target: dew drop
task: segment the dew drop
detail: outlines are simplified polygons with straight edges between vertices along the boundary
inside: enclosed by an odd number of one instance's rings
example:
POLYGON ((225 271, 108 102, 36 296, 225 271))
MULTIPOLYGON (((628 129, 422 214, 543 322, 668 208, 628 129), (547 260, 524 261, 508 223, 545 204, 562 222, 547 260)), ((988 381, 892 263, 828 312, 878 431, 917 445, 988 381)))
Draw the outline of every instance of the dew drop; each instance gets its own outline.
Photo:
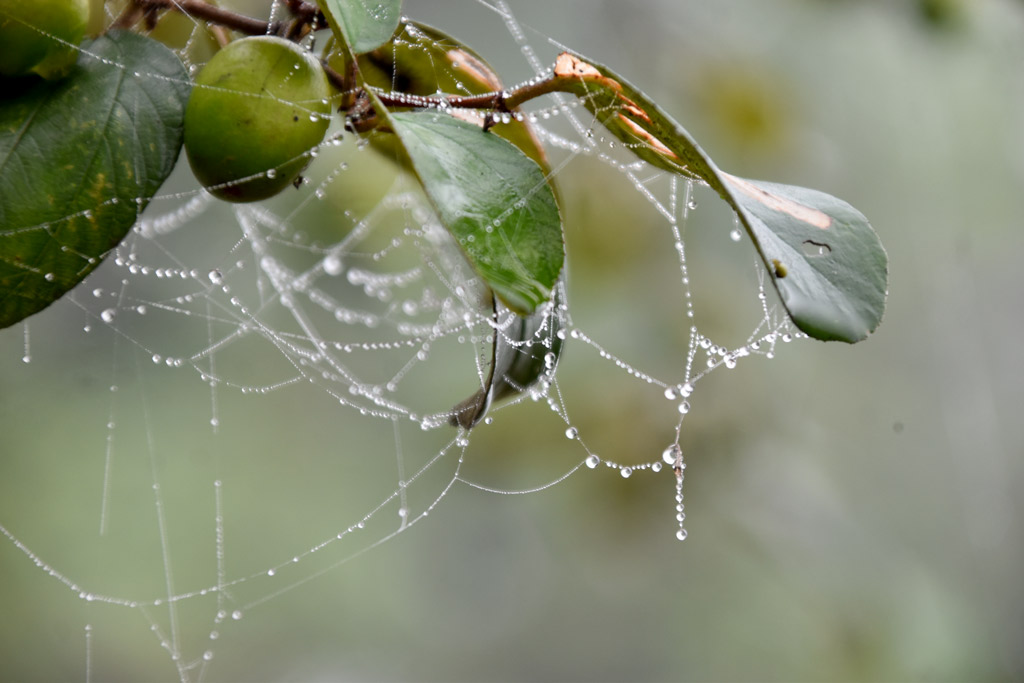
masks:
POLYGON ((208 274, 208 278, 211 283, 215 285, 220 285, 223 281, 223 276, 221 272, 217 269, 212 269, 208 274))
POLYGON ((599 457, 595 454, 591 454, 586 458, 585 463, 588 468, 593 469, 597 467, 601 462, 599 457))
POLYGON ((690 404, 686 400, 680 402, 678 406, 678 410, 680 414, 687 414, 690 409, 690 404))
POLYGON ((674 466, 678 460, 681 453, 680 447, 676 444, 672 444, 663 451, 662 458, 665 463, 674 466))
POLYGON ((330 254, 324 258, 323 263, 324 272, 330 276, 337 276, 343 271, 343 265, 341 259, 337 254, 330 254))
POLYGON ((685 398, 690 396, 693 391, 693 386, 688 381, 680 386, 679 391, 680 396, 685 398))
POLYGON ((680 528, 676 533, 676 538, 681 541, 686 540, 688 534, 685 528, 680 528))
POLYGON ((233 620, 239 620, 242 618, 243 614, 241 610, 236 610, 232 612, 231 616, 233 620))
POLYGON ((44 275, 44 279, 52 283, 55 279, 55 274, 51 272, 49 272, 44 275))
POLYGON ((572 440, 576 439, 578 435, 578 430, 574 427, 569 427, 565 432, 566 438, 572 440))
POLYGON ((634 470, 630 467, 622 467, 620 471, 620 475, 624 478, 629 478, 632 474, 634 470))
POLYGON ((265 173, 266 177, 270 179, 272 179, 276 177, 277 173, 276 169, 271 168, 273 169, 268 169, 265 173))
POLYGON ((738 242, 742 239, 742 234, 739 229, 734 228, 729 234, 730 238, 734 242, 738 242))
POLYGON ((664 391, 664 395, 666 399, 671 400, 676 400, 679 396, 675 387, 669 386, 664 391))
POLYGON ((210 661, 213 659, 214 655, 213 651, 208 650, 204 652, 202 656, 204 661, 210 661))
POLYGON ((116 311, 112 308, 108 308, 103 311, 100 316, 102 320, 106 323, 111 323, 114 319, 116 315, 116 311))

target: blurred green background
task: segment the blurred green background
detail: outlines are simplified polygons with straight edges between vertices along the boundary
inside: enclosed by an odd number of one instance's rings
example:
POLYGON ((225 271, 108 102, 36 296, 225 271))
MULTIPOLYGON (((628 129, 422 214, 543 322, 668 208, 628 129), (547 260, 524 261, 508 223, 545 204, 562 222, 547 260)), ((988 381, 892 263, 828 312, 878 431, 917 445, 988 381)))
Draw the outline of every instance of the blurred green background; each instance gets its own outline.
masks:
MULTIPOLYGON (((1020 266, 1024 201, 1024 3, 1013 0, 672 0, 633 2, 515 0, 510 5, 542 61, 552 61, 561 43, 615 68, 682 121, 722 167, 740 175, 815 187, 846 199, 869 217, 890 253, 890 297, 885 322, 874 336, 856 346, 801 341, 702 381, 683 429, 689 540, 676 542, 672 474, 637 473, 628 482, 610 470, 584 471, 536 495, 500 496, 459 485, 416 527, 338 567, 329 567, 396 528, 394 509, 383 511, 364 530, 272 577, 252 578, 228 590, 225 608, 246 607, 240 619, 216 619, 217 596, 182 599, 172 621, 165 606, 137 610, 85 599, 33 564, 12 538, 0 539, 0 680, 172 680, 180 676, 161 640, 179 643, 194 680, 1018 680, 1024 677, 1024 529, 1019 492, 1024 482, 1024 361, 1017 355, 1024 328, 1020 266)), ((142 362, 132 339, 101 329, 82 335, 82 310, 62 302, 30 321, 32 363, 24 364, 24 327, 0 331, 0 526, 81 589, 137 601, 179 594, 215 585, 219 564, 229 579, 256 575, 335 535, 373 508, 398 482, 392 426, 350 416, 308 386, 257 397, 221 392, 219 434, 210 434, 210 393, 194 374, 142 362), (105 536, 98 535, 109 432, 115 434, 105 536), (225 557, 215 554, 217 515, 223 518, 225 557), (154 504, 153 472, 160 482, 162 520, 154 504), (214 480, 223 482, 220 510, 215 506, 214 480)), ((688 334, 667 226, 621 174, 583 157, 562 170, 573 321, 610 350, 661 379, 680 379, 688 334)), ((596 453, 621 462, 652 462, 673 438, 674 407, 582 346, 569 345, 558 375, 572 421, 596 453)), ((722 343, 741 344, 756 322, 749 243, 732 244, 729 217, 710 194, 698 194, 688 245, 699 326, 722 343)), ((499 412, 468 449, 463 476, 500 489, 530 488, 556 479, 586 455, 561 435, 564 425, 530 404, 499 412)), ((487 56, 509 84, 532 75, 500 17, 484 3, 406 0, 405 13, 448 30, 487 56)), ((450 435, 402 434, 407 472, 417 469, 450 435)), ((420 511, 440 492, 455 466, 450 458, 427 472, 409 505, 420 511)), ((214 209, 192 235, 209 232, 223 254, 238 237, 216 233, 225 216, 214 209)))

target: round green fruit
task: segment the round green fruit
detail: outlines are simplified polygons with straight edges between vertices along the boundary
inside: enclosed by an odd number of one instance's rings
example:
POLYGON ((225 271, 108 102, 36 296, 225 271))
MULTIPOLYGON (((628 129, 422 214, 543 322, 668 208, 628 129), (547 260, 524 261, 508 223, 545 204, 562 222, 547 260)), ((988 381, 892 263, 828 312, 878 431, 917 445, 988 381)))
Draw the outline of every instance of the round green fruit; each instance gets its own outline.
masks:
POLYGON ((89 18, 89 0, 42 0, 31 2, 24 0, 0 0, 0 76, 19 76, 34 72, 45 78, 57 78, 65 74, 79 57, 77 48, 85 33, 89 18))
POLYGON ((277 37, 262 36, 234 40, 214 56, 200 71, 190 96, 184 119, 184 146, 195 177, 215 196, 233 202, 257 201, 273 196, 293 182, 312 157, 307 153, 322 141, 330 121, 329 86, 324 70, 312 54, 294 43, 277 37))

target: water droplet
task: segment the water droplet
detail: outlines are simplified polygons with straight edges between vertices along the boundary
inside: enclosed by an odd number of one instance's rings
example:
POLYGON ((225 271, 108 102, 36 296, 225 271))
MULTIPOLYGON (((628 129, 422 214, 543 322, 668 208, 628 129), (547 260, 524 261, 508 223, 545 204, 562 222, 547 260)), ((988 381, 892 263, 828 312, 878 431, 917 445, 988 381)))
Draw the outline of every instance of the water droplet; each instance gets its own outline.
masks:
POLYGON ((111 323, 114 319, 116 315, 116 311, 112 308, 108 308, 103 311, 100 316, 103 321, 107 323, 111 323))
POLYGON ((202 658, 203 656, 203 660, 208 661, 212 660, 214 656, 213 652, 209 650, 208 650, 203 653, 202 658))
POLYGON ((620 471, 620 475, 624 478, 629 478, 633 472, 632 467, 622 467, 620 471))
POLYGON ((662 457, 663 461, 667 464, 674 466, 681 455, 681 448, 676 444, 672 444, 664 450, 662 457))
POLYGON ((232 612, 231 616, 233 620, 239 620, 242 618, 243 614, 241 610, 236 610, 232 612))
POLYGON ((685 528, 680 528, 676 533, 676 538, 681 541, 686 540, 688 534, 685 528))
POLYGON ((277 173, 276 169, 271 168, 273 169, 268 169, 265 174, 267 178, 272 179, 276 177, 277 173))
POLYGON ((690 404, 684 400, 678 406, 678 410, 680 414, 687 414, 690 409, 690 404))
POLYGON ((735 228, 729 233, 730 239, 734 242, 738 242, 742 239, 742 234, 739 229, 735 228))
POLYGON ((586 458, 585 463, 588 468, 593 469, 599 465, 601 461, 599 457, 595 454, 591 454, 586 458))
POLYGON ((688 381, 679 387, 679 395, 685 398, 688 397, 692 394, 693 390, 693 386, 688 381))
POLYGON ((208 274, 208 278, 211 283, 216 285, 220 285, 223 281, 223 276, 221 272, 217 269, 212 269, 208 274))
POLYGON ((569 427, 565 432, 566 438, 572 440, 577 438, 578 434, 578 430, 574 427, 569 427))
POLYGON ((664 391, 664 395, 666 399, 670 400, 674 400, 679 397, 676 388, 669 386, 664 391))
POLYGON ((274 569, 269 569, 267 572, 267 576, 269 577, 273 577, 275 574, 276 573, 274 569))
POLYGON ((55 279, 55 274, 51 272, 49 272, 44 275, 44 279, 52 283, 55 279))

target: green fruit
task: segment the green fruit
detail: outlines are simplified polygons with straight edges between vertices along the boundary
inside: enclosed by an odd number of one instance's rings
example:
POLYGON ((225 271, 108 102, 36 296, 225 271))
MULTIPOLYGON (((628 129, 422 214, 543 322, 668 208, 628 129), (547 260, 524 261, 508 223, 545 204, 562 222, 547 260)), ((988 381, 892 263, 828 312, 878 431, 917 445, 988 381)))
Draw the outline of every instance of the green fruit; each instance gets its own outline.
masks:
POLYGON ((89 0, 41 0, 30 2, 26 0, 0 0, 0 76, 18 76, 34 72, 45 78, 57 78, 65 74, 79 57, 77 47, 85 33, 89 18, 89 0))
POLYGON ((294 43, 277 37, 262 36, 234 40, 213 57, 199 73, 186 109, 184 124, 184 144, 194 175, 215 196, 234 202, 256 201, 273 196, 293 182, 312 157, 307 153, 322 141, 330 121, 329 86, 324 70, 312 54, 294 43))

